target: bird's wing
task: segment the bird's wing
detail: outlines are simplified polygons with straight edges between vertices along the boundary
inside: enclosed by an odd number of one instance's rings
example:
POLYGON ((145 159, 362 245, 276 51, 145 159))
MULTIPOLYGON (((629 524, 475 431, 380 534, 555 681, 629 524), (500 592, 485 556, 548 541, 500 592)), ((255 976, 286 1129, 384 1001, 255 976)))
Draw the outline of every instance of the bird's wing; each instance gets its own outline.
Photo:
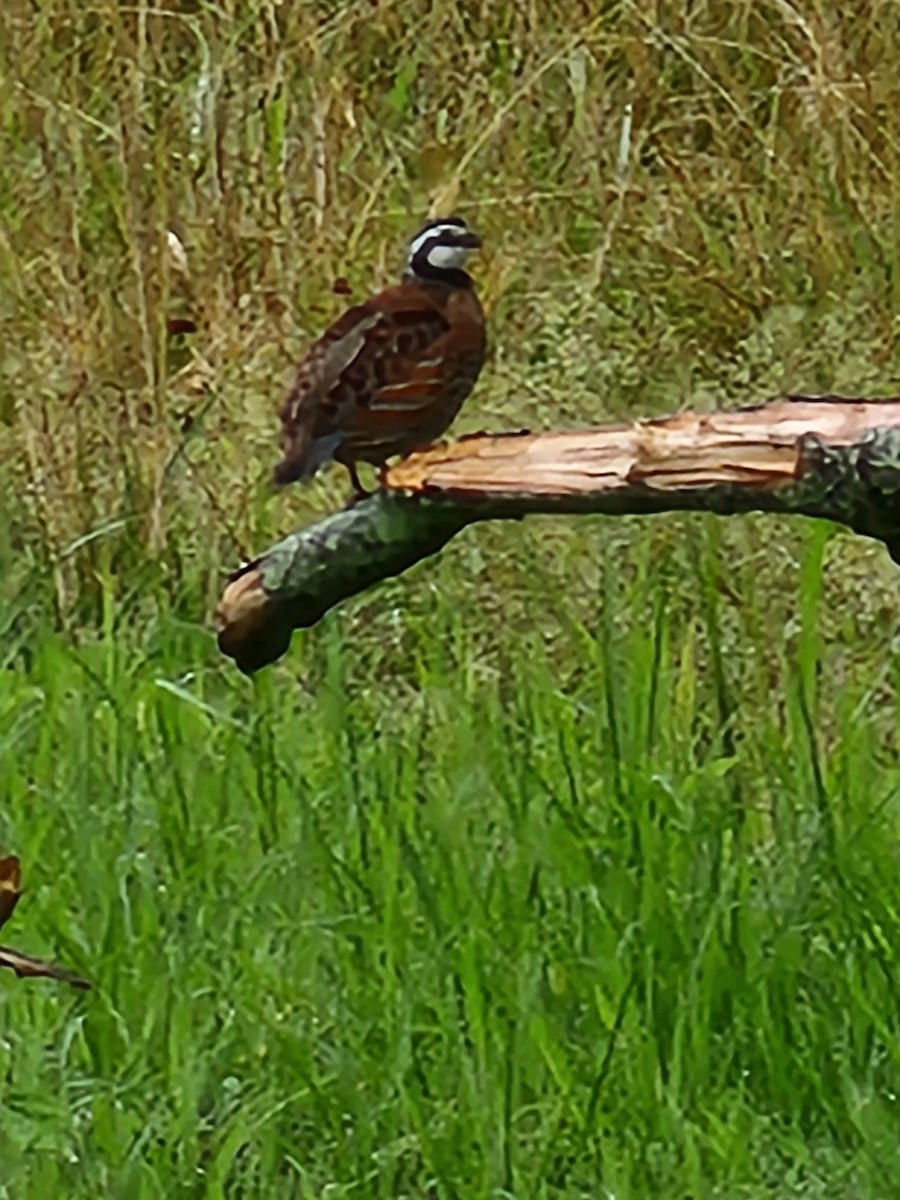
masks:
POLYGON ((468 354, 478 362, 471 374, 473 383, 483 358, 484 330, 476 300, 467 319, 455 319, 455 312, 437 294, 409 282, 388 288, 362 304, 347 310, 314 344, 299 367, 293 388, 281 409, 285 461, 279 469, 282 482, 311 473, 341 445, 371 448, 392 446, 439 402, 448 380, 468 354))

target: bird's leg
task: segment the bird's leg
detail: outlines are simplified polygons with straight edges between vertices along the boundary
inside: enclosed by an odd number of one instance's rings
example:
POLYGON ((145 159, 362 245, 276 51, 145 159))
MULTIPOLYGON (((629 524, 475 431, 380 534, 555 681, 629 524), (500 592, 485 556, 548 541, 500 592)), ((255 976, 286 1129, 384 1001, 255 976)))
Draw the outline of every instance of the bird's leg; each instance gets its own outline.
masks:
POLYGON ((352 485, 356 493, 362 497, 368 496, 369 494, 360 481, 356 464, 352 462, 347 465, 352 485))
POLYGON ((350 477, 353 490, 344 506, 345 510, 353 507, 362 501, 371 497, 374 493, 370 492, 364 488, 359 478, 355 463, 345 463, 350 477))

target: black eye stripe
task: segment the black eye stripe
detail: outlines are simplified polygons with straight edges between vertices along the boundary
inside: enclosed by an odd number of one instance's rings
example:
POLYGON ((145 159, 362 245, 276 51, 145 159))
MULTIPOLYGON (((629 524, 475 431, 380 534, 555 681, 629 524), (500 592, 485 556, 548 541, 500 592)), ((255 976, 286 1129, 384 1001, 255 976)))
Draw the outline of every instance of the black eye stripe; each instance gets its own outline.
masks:
POLYGON ((422 246, 422 250, 429 251, 437 247, 456 247, 458 244, 454 238, 440 235, 435 236, 427 239, 422 246))

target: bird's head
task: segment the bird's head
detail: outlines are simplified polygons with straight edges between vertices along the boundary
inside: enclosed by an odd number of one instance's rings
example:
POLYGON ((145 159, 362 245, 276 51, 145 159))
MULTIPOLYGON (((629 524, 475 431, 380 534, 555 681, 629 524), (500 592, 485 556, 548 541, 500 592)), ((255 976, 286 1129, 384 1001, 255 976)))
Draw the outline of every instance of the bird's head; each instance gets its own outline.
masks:
POLYGON ((469 281, 464 269, 469 256, 481 246, 481 240, 466 224, 462 218, 451 216, 429 220, 410 241, 408 259, 408 275, 419 280, 456 282, 469 281))

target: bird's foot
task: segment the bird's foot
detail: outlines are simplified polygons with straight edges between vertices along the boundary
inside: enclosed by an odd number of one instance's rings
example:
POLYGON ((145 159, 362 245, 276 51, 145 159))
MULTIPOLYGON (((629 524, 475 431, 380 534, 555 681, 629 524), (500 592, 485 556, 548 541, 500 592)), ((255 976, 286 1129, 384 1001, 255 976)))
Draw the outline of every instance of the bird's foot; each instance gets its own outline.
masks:
POLYGON ((363 489, 353 489, 350 493, 341 511, 350 510, 362 502, 369 499, 376 494, 372 492, 363 489))

